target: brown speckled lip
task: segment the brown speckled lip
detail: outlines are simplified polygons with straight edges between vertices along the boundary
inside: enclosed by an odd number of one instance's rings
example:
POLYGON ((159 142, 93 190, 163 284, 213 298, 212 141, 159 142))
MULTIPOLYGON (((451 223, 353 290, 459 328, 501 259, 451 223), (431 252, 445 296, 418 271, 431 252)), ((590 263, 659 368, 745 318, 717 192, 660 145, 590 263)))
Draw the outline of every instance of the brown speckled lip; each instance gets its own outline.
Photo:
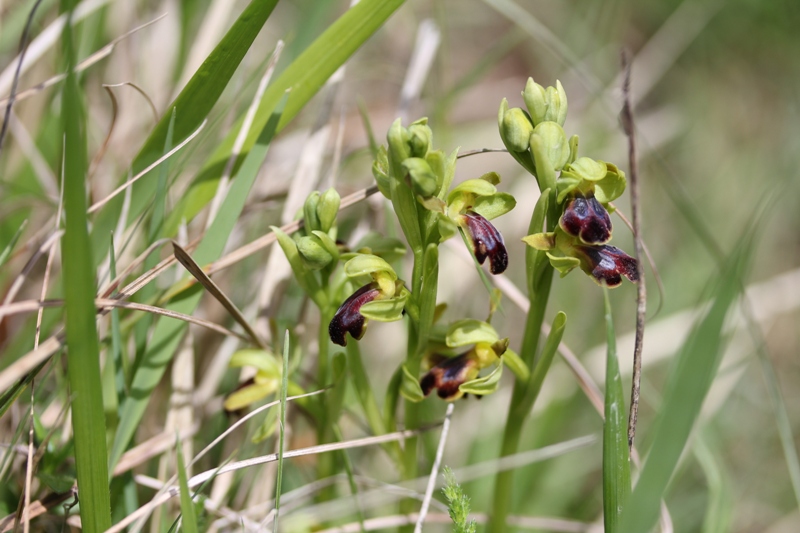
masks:
POLYGON ((471 239, 474 256, 479 264, 483 264, 488 257, 490 264, 490 272, 496 275, 505 271, 508 265, 508 257, 506 248, 501 234, 488 220, 481 215, 471 210, 460 216, 462 225, 471 239))
POLYGON ((357 340, 361 339, 365 331, 365 319, 360 313, 360 309, 363 304, 374 300, 380 293, 377 283, 373 282, 362 287, 356 291, 339 307, 329 325, 329 334, 332 342, 341 346, 346 346, 347 342, 346 333, 350 333, 353 338, 357 340))
POLYGON ((579 237, 581 241, 587 244, 603 244, 609 241, 611 237, 612 225, 610 217, 607 211, 594 196, 586 197, 579 196, 569 199, 559 222, 562 229, 571 235, 579 237))
POLYGON ((591 271, 587 271, 599 282, 606 284, 610 287, 615 287, 621 284, 623 275, 633 283, 639 280, 636 260, 620 249, 610 245, 600 246, 577 246, 576 248, 584 257, 591 267, 591 271))

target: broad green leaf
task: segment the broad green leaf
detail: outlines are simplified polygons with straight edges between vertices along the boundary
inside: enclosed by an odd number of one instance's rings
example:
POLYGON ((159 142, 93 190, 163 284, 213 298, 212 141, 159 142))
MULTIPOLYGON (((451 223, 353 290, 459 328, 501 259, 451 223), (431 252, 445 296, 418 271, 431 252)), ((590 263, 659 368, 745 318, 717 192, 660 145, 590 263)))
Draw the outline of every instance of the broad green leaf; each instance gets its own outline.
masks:
POLYGON ((718 279, 713 292, 713 304, 704 317, 696 324, 676 358, 665 388, 664 399, 660 413, 653 431, 652 446, 622 518, 622 531, 626 533, 649 531, 658 519, 661 500, 688 440, 705 398, 717 372, 721 360, 723 340, 723 325, 729 310, 741 291, 743 277, 752 256, 752 243, 753 237, 752 232, 741 240, 738 248, 724 264, 722 272, 714 277, 718 279))
MULTIPOLYGON (((239 65, 276 5, 278 0, 252 0, 216 47, 193 76, 168 109, 175 110, 174 137, 179 143, 198 128, 217 102, 239 65)), ((157 160, 162 154, 172 115, 169 111, 164 114, 131 164, 131 174, 137 174, 157 160)), ((115 225, 123 202, 122 196, 118 196, 104 207, 94 222, 93 238, 99 261, 107 247, 106 236, 115 225)), ((157 173, 151 171, 133 185, 128 222, 137 219, 152 200, 156 188, 157 173)), ((247 148, 254 144, 255 138, 264 126, 283 93, 281 89, 268 105, 263 107, 262 119, 252 130, 253 136, 247 148)), ((176 229, 184 217, 178 216, 171 229, 176 229)), ((231 130, 231 136, 235 136, 239 130, 238 126, 231 130)), ((218 169, 221 173, 223 161, 218 169)))
POLYGON ((464 393, 474 394, 479 396, 486 395, 493 393, 498 389, 500 379, 502 375, 503 367, 503 363, 498 363, 492 372, 485 376, 468 381, 459 386, 459 390, 464 393))
MULTIPOLYGON (((80 513, 83 530, 89 533, 105 531, 111 525, 110 502, 105 419, 103 404, 98 333, 96 327, 96 309, 94 303, 96 288, 92 246, 88 233, 86 192, 86 178, 88 169, 84 101, 74 69, 76 62, 72 24, 66 23, 64 27, 62 42, 67 64, 67 74, 62 94, 62 116, 64 181, 63 202, 66 223, 62 246, 63 279, 69 281, 63 284, 65 304, 66 342, 68 353, 68 374, 71 400, 72 426, 78 484, 81 488, 81 502, 80 513)), ((72 12, 73 2, 63 0, 62 10, 72 12)))
POLYGON ((620 519, 631 492, 631 476, 629 460, 625 403, 617 356, 615 331, 608 288, 603 286, 607 335, 607 350, 605 390, 603 437, 603 494, 604 524, 606 533, 616 533, 619 529, 620 519))
POLYGON ((494 328, 488 323, 474 319, 463 319, 452 323, 448 329, 446 341, 448 347, 458 347, 475 344, 480 342, 483 343, 493 344, 499 340, 499 336, 494 328))
MULTIPOLYGON (((112 469, 127 447, 145 411, 152 392, 161 379, 179 344, 187 326, 185 322, 161 316, 157 322, 150 342, 130 385, 132 393, 122 405, 119 430, 115 438, 110 461, 112 469)), ((271 119, 264 127, 254 148, 250 150, 227 194, 216 217, 195 251, 193 258, 200 265, 207 264, 220 257, 230 234, 244 206, 247 196, 267 153, 286 101, 285 97, 275 110, 271 119)), ((192 315, 203 293, 196 289, 167 305, 168 309, 192 315)))
MULTIPOLYGON (((267 121, 271 112, 286 90, 291 88, 291 95, 276 131, 281 131, 319 90, 333 73, 370 37, 371 37, 405 0, 362 0, 358 4, 349 9, 302 53, 267 89, 253 121, 253 131, 259 131, 267 121)), ((224 166, 229 157, 242 120, 241 118, 231 129, 229 134, 209 159, 183 199, 174 209, 167 227, 168 232, 174 231, 182 219, 191 220, 213 198, 224 166)), ((245 157, 255 142, 256 134, 250 134, 244 143, 241 158, 245 157)))
POLYGON ((400 394, 406 399, 412 402, 419 402, 424 399, 424 395, 420 386, 418 379, 414 377, 405 365, 402 365, 402 381, 400 387, 400 394))

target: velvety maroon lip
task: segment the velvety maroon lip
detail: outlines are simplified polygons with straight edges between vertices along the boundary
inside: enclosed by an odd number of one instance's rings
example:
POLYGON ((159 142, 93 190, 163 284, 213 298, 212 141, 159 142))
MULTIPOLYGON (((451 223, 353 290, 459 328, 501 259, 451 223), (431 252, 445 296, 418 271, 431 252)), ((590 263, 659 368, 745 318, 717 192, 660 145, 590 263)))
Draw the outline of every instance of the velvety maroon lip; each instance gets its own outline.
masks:
POLYGON ((508 265, 508 254, 501 234, 486 218, 473 211, 468 211, 461 216, 462 225, 471 239, 474 256, 480 265, 488 258, 490 262, 490 272, 495 275, 504 272, 508 265))
POLYGON ((591 269, 589 273, 599 282, 605 283, 610 287, 615 287, 621 284, 623 275, 634 283, 639 280, 636 260, 618 248, 608 245, 600 246, 577 246, 576 248, 591 269))
POLYGON ((564 231, 574 236, 578 236, 583 243, 590 244, 603 244, 609 241, 611 237, 612 225, 609 214, 595 197, 585 197, 579 196, 569 200, 560 220, 560 224, 564 231))
POLYGON ((349 333, 356 340, 361 339, 365 331, 365 318, 360 314, 360 310, 363 304, 375 300, 380 293, 377 283, 373 282, 362 287, 356 291, 339 307, 329 325, 329 335, 333 343, 343 346, 347 345, 346 333, 349 333))
POLYGON ((437 389, 437 395, 444 400, 448 400, 454 398, 459 392, 459 386, 468 380, 470 371, 474 368, 477 363, 473 358, 469 357, 469 352, 457 356, 447 358, 432 368, 424 375, 420 381, 420 386, 425 397, 430 394, 434 388, 437 389))

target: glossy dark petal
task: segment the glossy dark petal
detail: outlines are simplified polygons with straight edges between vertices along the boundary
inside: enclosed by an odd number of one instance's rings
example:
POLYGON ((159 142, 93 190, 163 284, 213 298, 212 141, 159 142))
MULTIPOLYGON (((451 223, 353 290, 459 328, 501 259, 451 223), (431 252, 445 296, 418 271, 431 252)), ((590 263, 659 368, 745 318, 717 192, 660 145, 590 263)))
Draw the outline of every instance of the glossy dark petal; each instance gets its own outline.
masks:
POLYGON ((599 282, 603 282, 610 287, 615 287, 621 284, 623 275, 633 282, 638 281, 637 261, 618 248, 607 245, 600 246, 582 246, 576 247, 583 257, 586 264, 582 264, 582 268, 599 282))
POLYGON ((332 342, 341 346, 346 346, 347 341, 346 337, 346 333, 350 333, 351 336, 357 340, 361 338, 365 331, 365 319, 360 313, 360 309, 362 305, 375 299, 380 293, 377 283, 371 283, 362 287, 352 294, 339 308, 335 314, 329 325, 329 334, 332 342))
POLYGON ((578 236, 583 243, 590 244, 602 244, 607 242, 611 239, 612 225, 610 217, 604 206, 592 196, 587 198, 579 196, 569 200, 559 222, 563 230, 574 236, 578 236))
POLYGON ((492 274, 499 274, 505 271, 508 265, 508 257, 502 236, 498 230, 485 218, 476 212, 469 211, 461 216, 462 225, 468 234, 472 242, 473 252, 479 264, 483 264, 488 256, 490 263, 490 270, 492 274))
POLYGON ((477 373, 477 361, 473 358, 469 356, 470 351, 458 356, 447 358, 435 366, 421 379, 420 384, 422 391, 425 396, 429 395, 435 387, 439 397, 445 400, 453 399, 460 394, 459 386, 465 382, 473 378, 477 373))

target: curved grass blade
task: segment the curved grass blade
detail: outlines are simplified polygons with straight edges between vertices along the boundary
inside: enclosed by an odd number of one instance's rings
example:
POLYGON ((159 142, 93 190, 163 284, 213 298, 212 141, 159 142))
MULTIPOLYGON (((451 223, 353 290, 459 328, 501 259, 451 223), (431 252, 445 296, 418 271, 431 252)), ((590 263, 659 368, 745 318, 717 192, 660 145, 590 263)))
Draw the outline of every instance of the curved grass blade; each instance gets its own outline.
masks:
POLYGON ((607 350, 603 439, 603 492, 604 524, 606 533, 616 533, 619 529, 620 518, 630 495, 631 487, 631 477, 627 436, 624 395, 617 356, 616 341, 608 287, 604 286, 605 316, 607 331, 607 350))
POLYGON ((186 533, 198 533, 198 528, 197 519, 191 493, 188 484, 188 480, 185 467, 182 449, 183 447, 179 438, 176 442, 177 458, 177 470, 179 480, 180 496, 181 518, 182 530, 186 533))
MULTIPOLYGON (((63 46, 67 59, 67 76, 63 90, 62 119, 64 138, 64 211, 66 220, 62 251, 64 288, 66 324, 66 340, 69 354, 68 375, 72 400, 71 406, 77 476, 81 497, 80 511, 82 528, 89 533, 104 531, 111 525, 110 502, 108 483, 106 433, 99 360, 99 342, 97 333, 94 300, 96 290, 92 246, 89 238, 86 213, 86 177, 88 169, 84 107, 77 78, 71 70, 76 60, 71 23, 64 25, 63 46)), ((66 7, 70 6, 69 2, 61 2, 66 7)))
POLYGON ((741 281, 749 263, 752 252, 753 232, 742 239, 738 248, 726 262, 713 292, 713 303, 709 311, 693 330, 677 357, 665 389, 665 398, 659 419, 654 430, 653 445, 636 486, 622 516, 621 531, 627 533, 649 531, 658 518, 661 498, 674 471, 719 366, 722 354, 722 328, 729 309, 739 295, 742 285, 741 281))
MULTIPOLYGON (((275 7, 277 0, 252 0, 213 51, 207 58, 168 109, 175 110, 174 138, 179 141, 185 138, 200 126, 220 97, 246 53, 275 7)), ((172 112, 164 114, 148 138, 131 165, 131 174, 135 175, 162 156, 170 125, 172 112)), ((107 244, 105 237, 114 226, 122 204, 122 197, 110 201, 103 209, 94 223, 93 239, 99 258, 105 253, 107 244)), ((133 185, 128 220, 132 221, 138 218, 150 202, 158 179, 157 173, 150 172, 133 185)), ((257 127, 256 132, 261 131, 280 98, 279 93, 264 110, 264 119, 257 127)), ((255 134, 251 145, 255 143, 255 134)))
MULTIPOLYGON (((162 377, 167 365, 171 360, 187 327, 185 322, 162 318, 157 321, 153 335, 144 354, 142 363, 137 369, 132 381, 130 394, 122 405, 119 429, 114 441, 110 462, 112 469, 127 447, 143 415, 153 390, 162 377)), ((248 154, 238 173, 238 179, 234 180, 222 204, 218 215, 206 232, 193 257, 197 264, 207 264, 220 257, 230 234, 242 210, 251 187, 265 158, 287 100, 285 95, 272 114, 271 118, 264 126, 255 145, 248 154)), ((199 303, 202 294, 198 289, 170 303, 166 308, 186 314, 191 314, 199 303)))
MULTIPOLYGON (((318 91, 326 81, 367 39, 373 35, 405 0, 362 0, 339 18, 292 63, 267 90, 257 111, 253 124, 253 129, 243 145, 241 160, 255 143, 255 131, 259 131, 267 121, 271 111, 286 90, 291 88, 292 93, 277 129, 279 133, 318 91)), ((229 134, 209 159, 183 199, 175 208, 167 221, 166 232, 172 234, 182 219, 190 220, 213 198, 223 169, 229 157, 242 118, 230 130, 229 134)))

